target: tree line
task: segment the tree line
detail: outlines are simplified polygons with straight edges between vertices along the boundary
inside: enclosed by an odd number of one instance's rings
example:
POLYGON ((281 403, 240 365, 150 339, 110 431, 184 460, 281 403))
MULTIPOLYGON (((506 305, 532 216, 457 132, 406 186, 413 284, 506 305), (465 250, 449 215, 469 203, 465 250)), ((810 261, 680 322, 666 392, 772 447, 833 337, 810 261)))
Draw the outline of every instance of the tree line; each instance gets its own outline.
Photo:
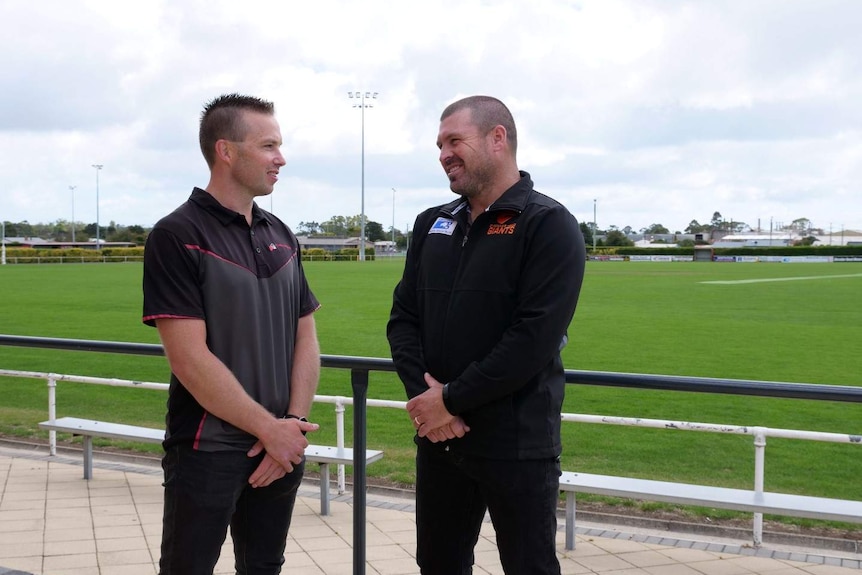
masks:
MULTIPOLYGON (((62 242, 87 242, 96 238, 96 223, 71 222, 61 219, 54 222, 32 224, 25 220, 18 222, 4 221, 4 233, 6 238, 39 238, 47 241, 62 242)), ((150 229, 139 225, 124 226, 112 221, 106 225, 99 225, 99 239, 111 242, 127 242, 143 244, 150 229)))
MULTIPOLYGON (((711 234, 717 231, 728 233, 764 232, 744 222, 725 219, 717 210, 707 224, 701 224, 694 218, 683 231, 672 232, 662 224, 655 223, 635 231, 630 225, 620 228, 611 224, 606 230, 594 229, 593 222, 581 222, 580 226, 588 246, 593 245, 593 236, 603 238, 597 241, 597 245, 608 246, 621 246, 634 245, 628 236, 638 233, 646 235, 687 234, 711 234)), ((73 241, 84 242, 96 238, 96 223, 74 223, 63 219, 47 224, 31 224, 27 221, 15 222, 5 221, 5 237, 30 237, 59 242, 69 242, 73 241)), ((336 215, 323 222, 309 221, 300 223, 294 231, 298 235, 339 238, 358 237, 361 233, 362 215, 344 216, 336 215)), ((142 246, 150 229, 139 225, 124 226, 112 221, 107 225, 99 226, 99 238, 111 242, 131 242, 142 246)), ((409 233, 390 226, 387 231, 381 223, 366 218, 365 226, 366 238, 370 242, 394 240, 399 248, 405 248, 409 240, 409 233)), ((824 233, 822 229, 812 227, 811 221, 806 218, 798 218, 787 224, 780 222, 771 224, 774 232, 792 232, 801 236, 824 233)), ((694 244, 692 239, 683 242, 694 244)))

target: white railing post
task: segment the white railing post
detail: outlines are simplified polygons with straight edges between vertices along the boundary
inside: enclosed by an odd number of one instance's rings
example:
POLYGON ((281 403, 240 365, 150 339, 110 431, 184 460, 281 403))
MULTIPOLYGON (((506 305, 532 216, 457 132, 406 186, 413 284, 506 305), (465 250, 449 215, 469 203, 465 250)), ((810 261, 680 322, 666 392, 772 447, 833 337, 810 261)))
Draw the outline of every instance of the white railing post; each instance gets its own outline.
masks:
MULTIPOLYGON (((337 396, 335 404, 337 437, 336 440, 336 446, 339 450, 344 448, 344 424, 345 402, 345 398, 337 396)), ((344 464, 337 464, 337 485, 339 495, 344 494, 346 482, 345 477, 345 468, 344 464)))
MULTIPOLYGON (((754 490, 756 497, 762 497, 764 490, 765 458, 765 450, 766 444, 767 428, 761 427, 753 427, 755 455, 754 490)), ((760 548, 762 544, 763 520, 763 513, 753 513, 753 544, 755 548, 760 548)))
MULTIPOLYGON (((47 378, 48 396, 48 417, 51 422, 56 421, 56 380, 53 374, 47 378)), ((49 452, 52 457, 56 455, 56 430, 49 430, 49 452)))

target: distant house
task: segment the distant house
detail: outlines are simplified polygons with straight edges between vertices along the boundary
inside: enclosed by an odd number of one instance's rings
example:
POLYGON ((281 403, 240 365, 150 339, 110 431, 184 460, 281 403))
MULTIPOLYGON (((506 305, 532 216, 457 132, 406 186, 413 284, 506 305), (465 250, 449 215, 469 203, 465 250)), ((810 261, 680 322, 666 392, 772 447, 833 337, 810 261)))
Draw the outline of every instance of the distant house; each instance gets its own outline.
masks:
POLYGON ((648 239, 642 239, 634 242, 634 247, 645 248, 674 248, 679 246, 675 243, 653 243, 653 241, 648 239))
MULTIPOLYGON (((323 249, 330 252, 334 252, 344 249, 359 249, 360 241, 360 237, 344 238, 322 237, 297 236, 300 247, 303 251, 310 249, 323 249)), ((367 242, 368 246, 371 243, 367 242)))
POLYGON ((764 247, 779 247, 790 246, 803 238, 795 233, 783 232, 776 232, 772 234, 729 234, 712 243, 712 248, 764 247))
POLYGON ((49 241, 36 237, 6 237, 1 240, 6 246, 27 247, 41 247, 49 241))
POLYGON ((385 253, 389 253, 389 254, 397 252, 397 244, 390 240, 383 240, 374 242, 375 253, 381 254, 385 253))
POLYGON ((862 232, 853 230, 845 230, 839 233, 825 234, 816 235, 817 240, 812 244, 816 246, 826 246, 830 245, 841 246, 862 246, 862 232))

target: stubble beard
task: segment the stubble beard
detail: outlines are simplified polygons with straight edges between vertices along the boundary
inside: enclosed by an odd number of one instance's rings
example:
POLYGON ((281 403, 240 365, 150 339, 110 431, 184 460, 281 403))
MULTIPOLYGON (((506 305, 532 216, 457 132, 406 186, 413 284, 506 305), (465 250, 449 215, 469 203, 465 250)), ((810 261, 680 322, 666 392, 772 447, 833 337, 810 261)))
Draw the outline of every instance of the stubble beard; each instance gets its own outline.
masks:
POLYGON ((491 186, 494 180, 494 167, 490 161, 486 160, 468 171, 465 165, 464 170, 466 178, 462 185, 455 182, 450 182, 450 189, 453 193, 458 194, 465 198, 470 199, 480 196, 483 192, 491 186))

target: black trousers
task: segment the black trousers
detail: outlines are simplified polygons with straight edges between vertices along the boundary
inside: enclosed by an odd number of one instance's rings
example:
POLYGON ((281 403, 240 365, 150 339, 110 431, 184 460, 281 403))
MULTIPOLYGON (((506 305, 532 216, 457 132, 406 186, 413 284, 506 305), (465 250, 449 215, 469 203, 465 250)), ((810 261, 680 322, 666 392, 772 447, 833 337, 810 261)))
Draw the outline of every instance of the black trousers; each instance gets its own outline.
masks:
POLYGON ((294 468, 293 472, 265 487, 253 488, 248 484, 248 479, 264 456, 250 458, 243 452, 200 452, 183 445, 173 447, 166 452, 162 462, 164 473, 164 505, 160 568, 160 575, 212 575, 229 527, 234 545, 236 572, 241 575, 274 575, 280 573, 283 562, 287 536, 298 488, 304 472, 304 463, 294 468))
POLYGON ((560 566, 556 554, 556 509, 559 496, 560 462, 555 458, 532 460, 496 460, 459 454, 434 445, 420 444, 417 451, 417 562, 423 575, 470 575, 474 561, 473 551, 478 539, 484 515, 488 511, 495 529, 497 544, 504 572, 508 575, 560 575, 560 566))

